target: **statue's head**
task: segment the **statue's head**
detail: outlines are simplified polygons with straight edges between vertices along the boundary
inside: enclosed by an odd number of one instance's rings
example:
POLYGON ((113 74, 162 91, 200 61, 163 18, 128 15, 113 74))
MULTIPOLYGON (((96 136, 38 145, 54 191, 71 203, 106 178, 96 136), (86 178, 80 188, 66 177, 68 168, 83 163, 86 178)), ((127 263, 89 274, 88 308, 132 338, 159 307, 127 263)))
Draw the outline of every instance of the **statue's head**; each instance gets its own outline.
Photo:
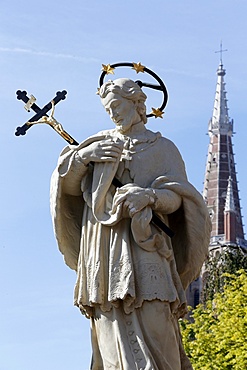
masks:
POLYGON ((143 92, 139 86, 133 81, 129 79, 125 78, 121 78, 113 81, 108 81, 101 86, 99 93, 102 103, 109 114, 114 123, 118 126, 125 126, 133 124, 141 121, 145 124, 147 122, 145 101, 147 97, 143 92))

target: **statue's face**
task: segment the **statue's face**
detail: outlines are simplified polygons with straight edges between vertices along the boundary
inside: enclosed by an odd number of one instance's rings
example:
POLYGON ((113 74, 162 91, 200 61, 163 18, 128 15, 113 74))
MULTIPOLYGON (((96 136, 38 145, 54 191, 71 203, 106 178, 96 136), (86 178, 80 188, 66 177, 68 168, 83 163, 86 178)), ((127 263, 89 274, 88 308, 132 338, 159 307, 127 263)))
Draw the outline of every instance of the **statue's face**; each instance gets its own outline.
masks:
POLYGON ((134 102, 128 99, 124 98, 120 95, 116 93, 111 92, 104 98, 102 98, 102 102, 107 112, 119 131, 122 133, 126 133, 130 129, 132 125, 141 121, 141 118, 138 113, 135 106, 134 102))

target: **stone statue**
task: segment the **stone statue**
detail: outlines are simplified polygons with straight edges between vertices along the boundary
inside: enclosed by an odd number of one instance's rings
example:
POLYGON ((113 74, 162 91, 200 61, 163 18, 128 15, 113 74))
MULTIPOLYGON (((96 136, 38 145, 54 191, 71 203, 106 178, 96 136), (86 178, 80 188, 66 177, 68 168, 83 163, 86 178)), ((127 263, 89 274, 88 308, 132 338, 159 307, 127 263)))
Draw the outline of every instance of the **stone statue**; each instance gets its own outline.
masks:
POLYGON ((51 206, 55 232, 59 248, 64 257, 66 264, 77 272, 77 278, 74 294, 74 303, 91 322, 92 344, 93 352, 91 370, 141 370, 178 370, 193 369, 183 349, 179 332, 178 321, 186 312, 185 290, 191 281, 197 277, 207 253, 210 231, 210 222, 208 212, 201 196, 187 180, 184 163, 176 146, 169 140, 147 129, 145 125, 147 120, 145 102, 146 96, 136 83, 128 79, 118 79, 104 83, 101 87, 99 93, 102 103, 114 124, 115 128, 103 131, 89 138, 77 146, 67 146, 61 153, 57 167, 52 176, 51 189, 51 206), (151 222, 153 211, 175 232, 175 236, 171 239, 151 222), (111 183, 114 176, 126 185, 116 189, 111 183))

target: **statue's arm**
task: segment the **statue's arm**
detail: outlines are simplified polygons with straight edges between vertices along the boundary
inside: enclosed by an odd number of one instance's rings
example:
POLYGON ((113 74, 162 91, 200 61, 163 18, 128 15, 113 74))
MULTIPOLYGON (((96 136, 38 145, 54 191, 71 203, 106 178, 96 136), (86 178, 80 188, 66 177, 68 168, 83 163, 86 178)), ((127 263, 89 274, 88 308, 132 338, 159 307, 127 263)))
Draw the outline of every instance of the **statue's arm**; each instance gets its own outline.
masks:
POLYGON ((170 214, 174 212, 180 207, 182 203, 182 199, 181 196, 173 191, 166 189, 160 189, 162 190, 156 189, 151 189, 149 190, 153 193, 153 197, 154 201, 151 204, 152 209, 155 211, 166 214, 170 214))
POLYGON ((175 183, 179 184, 183 184, 188 182, 184 162, 181 155, 179 151, 173 142, 167 139, 163 139, 165 142, 166 146, 163 144, 165 148, 164 158, 166 158, 164 166, 164 171, 160 178, 160 185, 156 186, 154 181, 154 187, 153 191, 155 200, 152 206, 153 210, 161 213, 170 214, 174 212, 179 209, 182 203, 182 198, 179 192, 174 191, 174 187, 168 186, 175 183))
POLYGON ((105 139, 97 140, 74 151, 68 155, 66 155, 66 159, 60 167, 60 172, 63 173, 63 191, 68 194, 77 196, 81 195, 81 182, 83 178, 87 173, 90 169, 89 168, 90 162, 116 162, 121 155, 123 146, 123 143, 120 141, 115 141, 109 137, 105 139))
POLYGON ((87 173, 88 169, 88 165, 84 163, 80 156, 78 152, 74 152, 71 157, 70 160, 69 165, 66 171, 62 171, 62 165, 60 166, 60 170, 63 174, 62 176, 63 192, 70 195, 79 196, 82 194, 81 187, 81 183, 82 179, 87 173))

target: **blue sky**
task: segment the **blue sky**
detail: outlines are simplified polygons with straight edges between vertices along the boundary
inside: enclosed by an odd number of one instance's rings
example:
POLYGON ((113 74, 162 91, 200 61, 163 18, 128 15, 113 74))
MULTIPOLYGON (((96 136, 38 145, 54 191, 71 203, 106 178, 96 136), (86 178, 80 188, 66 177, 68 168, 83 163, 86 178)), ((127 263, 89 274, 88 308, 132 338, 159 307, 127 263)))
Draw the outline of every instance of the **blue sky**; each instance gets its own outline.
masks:
MULTIPOLYGON (((229 49, 222 57, 227 73, 225 77, 230 117, 234 119, 234 127, 236 134, 233 138, 243 216, 246 221, 247 213, 247 195, 245 190, 247 181, 245 148, 246 144, 247 51, 246 44, 247 27, 246 23, 247 5, 245 0, 212 1, 189 0, 117 1, 110 0, 100 1, 32 1, 2 0, 0 7, 0 56, 1 168, 0 290, 1 294, 0 315, 0 370, 75 370, 88 370, 91 356, 89 323, 73 305, 73 288, 76 274, 64 265, 62 256, 58 252, 52 229, 49 207, 49 182, 59 154, 66 143, 52 129, 41 125, 30 129, 26 136, 18 137, 14 135, 15 129, 27 121, 32 115, 23 109, 24 104, 16 99, 16 89, 26 90, 37 98, 37 104, 43 106, 60 90, 68 90, 67 99, 56 106, 55 117, 78 142, 97 131, 113 126, 96 94, 102 64, 121 62, 140 62, 156 72, 166 84, 169 92, 169 100, 164 119, 149 119, 148 126, 174 141, 183 155, 190 181, 202 192, 208 142, 207 125, 212 113, 219 54, 215 54, 223 40, 223 49, 229 49)), ((148 92, 148 108, 160 105, 161 95, 148 92)), ((137 77, 133 73, 122 68, 116 77, 137 77)))

